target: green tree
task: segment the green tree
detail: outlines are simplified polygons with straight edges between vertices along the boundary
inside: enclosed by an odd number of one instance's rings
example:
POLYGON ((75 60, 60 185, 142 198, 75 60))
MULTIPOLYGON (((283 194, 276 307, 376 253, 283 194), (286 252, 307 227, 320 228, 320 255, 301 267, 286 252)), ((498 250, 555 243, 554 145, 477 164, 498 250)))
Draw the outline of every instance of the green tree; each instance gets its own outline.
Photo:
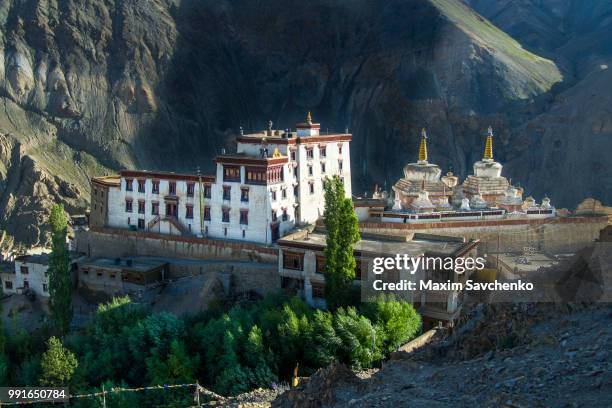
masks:
POLYGON ((146 359, 147 370, 149 379, 152 384, 174 384, 186 382, 193 382, 195 379, 195 369, 199 362, 199 356, 191 357, 187 351, 184 342, 174 338, 170 344, 169 354, 161 354, 155 349, 150 357, 146 359))
POLYGON ((40 384, 44 386, 66 386, 72 377, 73 374, 78 365, 77 359, 74 353, 64 347, 59 339, 55 337, 51 337, 48 341, 48 349, 43 354, 41 358, 41 371, 40 384))
POLYGON ((360 238, 358 223, 351 199, 347 198, 342 180, 335 176, 325 181, 325 207, 326 247, 325 251, 326 263, 325 273, 326 287, 326 302, 329 309, 333 310, 353 303, 355 290, 353 285, 356 263, 353 251, 354 245, 360 238))
POLYGON ((361 309, 363 314, 371 320, 376 325, 381 328, 384 335, 383 348, 385 353, 389 353, 393 351, 403 344, 414 338, 420 332, 422 323, 420 315, 416 311, 410 303, 397 299, 391 295, 383 295, 370 302, 365 303, 361 309))
POLYGON ((339 359, 350 366, 355 369, 360 369, 372 366, 376 362, 382 359, 383 355, 381 351, 381 346, 384 334, 379 330, 364 316, 358 314, 357 310, 353 307, 339 308, 336 313, 334 319, 334 327, 337 334, 341 341, 341 345, 338 353, 339 359))
POLYGON ((63 335, 67 333, 72 319, 72 293, 70 271, 70 260, 66 242, 68 220, 62 204, 57 204, 53 206, 49 219, 49 223, 51 228, 52 250, 49 259, 48 273, 49 277, 50 308, 52 317, 59 332, 63 335))

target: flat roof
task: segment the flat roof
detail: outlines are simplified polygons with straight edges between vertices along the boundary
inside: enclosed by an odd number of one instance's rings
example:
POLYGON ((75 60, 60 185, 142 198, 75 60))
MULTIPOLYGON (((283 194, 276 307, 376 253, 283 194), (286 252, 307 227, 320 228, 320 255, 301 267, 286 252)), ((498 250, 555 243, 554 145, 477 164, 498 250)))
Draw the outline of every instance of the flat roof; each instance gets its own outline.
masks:
POLYGON ((93 258, 89 259, 86 259, 78 263, 82 267, 89 267, 109 269, 119 271, 127 270, 131 271, 146 272, 166 266, 167 262, 152 259, 132 258, 93 258), (130 265, 127 264, 131 261, 130 265))
POLYGON ((111 175, 92 177, 92 182, 94 182, 105 185, 114 186, 118 186, 120 183, 120 175, 114 174, 116 175, 111 175))
POLYGON ((205 175, 203 174, 199 176, 197 174, 181 173, 166 171, 138 170, 123 170, 120 172, 120 176, 126 178, 154 178, 165 179, 180 180, 199 181, 200 176, 202 179, 202 181, 213 182, 215 181, 215 175, 205 175))
MULTIPOLYGON (((16 261, 35 264, 48 265, 50 253, 48 252, 44 252, 46 253, 32 254, 18 256, 14 259, 16 261)), ((69 252, 69 256, 71 261, 72 261, 82 256, 82 255, 76 252, 69 252)))
MULTIPOLYGON (((427 254, 432 254, 446 256, 459 256, 466 252, 474 246, 478 244, 479 240, 472 240, 468 242, 456 238, 433 235, 415 234, 412 238, 404 241, 399 240, 395 237, 387 239, 382 238, 376 239, 369 236, 357 242, 354 247, 354 251, 359 255, 371 255, 376 256, 385 255, 389 255, 393 256, 397 254, 413 257, 417 257, 427 254)), ((277 244, 283 247, 290 247, 300 249, 323 250, 326 245, 326 235, 320 232, 314 232, 305 235, 302 233, 297 233, 289 235, 277 241, 277 244)))

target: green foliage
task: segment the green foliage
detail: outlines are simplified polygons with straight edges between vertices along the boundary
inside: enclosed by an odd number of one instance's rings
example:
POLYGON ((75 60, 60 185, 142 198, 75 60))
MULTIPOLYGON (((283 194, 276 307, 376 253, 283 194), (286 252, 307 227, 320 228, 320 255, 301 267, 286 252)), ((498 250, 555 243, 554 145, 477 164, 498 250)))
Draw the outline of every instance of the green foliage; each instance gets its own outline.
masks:
POLYGON ((330 310, 334 310, 340 307, 347 306, 354 303, 354 289, 353 284, 355 277, 355 271, 356 263, 353 252, 354 244, 358 242, 360 238, 358 223, 351 199, 346 197, 343 183, 339 177, 335 176, 325 181, 325 208, 326 246, 325 250, 326 264, 325 274, 326 286, 325 296, 327 305, 330 310))
POLYGON ((162 354, 157 347, 146 360, 147 371, 147 375, 151 384, 171 384, 190 383, 195 381, 195 370, 199 363, 199 356, 192 357, 188 354, 185 343, 175 338, 170 344, 169 354, 162 354))
POLYGON ((51 337, 48 341, 48 350, 42 355, 41 362, 41 371, 40 384, 44 386, 67 386, 78 364, 77 358, 74 353, 64 347, 59 339, 55 337, 51 337))
MULTIPOLYGON (((159 384, 199 383, 221 394, 233 395, 289 379, 298 363, 301 375, 308 375, 318 368, 337 360, 356 368, 370 367, 379 363, 387 351, 416 334, 421 320, 409 305, 391 298, 383 298, 363 306, 363 314, 353 307, 339 308, 334 312, 312 309, 299 298, 274 295, 257 302, 232 307, 184 320, 167 313, 152 314, 126 297, 115 298, 99 307, 87 326, 65 337, 63 344, 55 337, 50 338, 45 349, 42 338, 45 332, 32 336, 22 333, 7 337, 6 354, 12 358, 5 367, 14 367, 9 383, 17 385, 64 385, 69 383, 73 393, 100 392, 102 385, 109 391, 115 386, 136 387, 159 384)), ((155 391, 139 394, 111 394, 107 399, 108 406, 185 406, 192 403, 192 391, 177 389, 170 392, 155 391)), ((99 406, 99 400, 75 400, 75 407, 99 406)), ((4 365, 0 358, 0 376, 4 365)))
POLYGON ((72 318, 72 294, 70 270, 70 260, 66 242, 68 219, 62 204, 57 204, 52 207, 49 222, 51 228, 52 250, 49 259, 48 273, 49 277, 50 308, 52 317, 55 323, 57 328, 61 334, 67 334, 72 318))
POLYGON ((347 309, 339 308, 335 316, 334 325, 337 335, 341 340, 341 345, 339 351, 339 356, 342 361, 348 364, 355 369, 360 369, 372 366, 376 362, 382 359, 383 356, 381 350, 382 338, 382 334, 366 317, 359 315, 356 309, 352 307, 348 307, 347 309))
POLYGON ((387 295, 378 298, 371 302, 365 303, 361 308, 364 315, 370 319, 375 324, 381 328, 384 334, 383 349, 384 353, 389 353, 416 336, 421 330, 422 323, 421 318, 411 304, 403 301, 397 300, 391 295, 387 295))

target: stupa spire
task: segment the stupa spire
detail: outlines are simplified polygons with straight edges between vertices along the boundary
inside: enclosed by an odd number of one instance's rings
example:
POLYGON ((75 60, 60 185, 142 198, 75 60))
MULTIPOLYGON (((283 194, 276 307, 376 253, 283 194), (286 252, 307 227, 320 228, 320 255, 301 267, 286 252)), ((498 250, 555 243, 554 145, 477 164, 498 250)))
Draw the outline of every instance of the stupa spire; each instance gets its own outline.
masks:
POLYGON ((309 110, 307 114, 306 120, 305 122, 310 125, 312 124, 312 118, 311 113, 309 110))
POLYGON ((427 162, 428 157, 427 150, 427 134, 425 128, 423 128, 421 132, 421 139, 419 149, 419 156, 418 161, 421 162, 427 162))
POLYGON ((493 160, 493 131, 491 126, 489 126, 486 141, 484 153, 483 160, 493 160))

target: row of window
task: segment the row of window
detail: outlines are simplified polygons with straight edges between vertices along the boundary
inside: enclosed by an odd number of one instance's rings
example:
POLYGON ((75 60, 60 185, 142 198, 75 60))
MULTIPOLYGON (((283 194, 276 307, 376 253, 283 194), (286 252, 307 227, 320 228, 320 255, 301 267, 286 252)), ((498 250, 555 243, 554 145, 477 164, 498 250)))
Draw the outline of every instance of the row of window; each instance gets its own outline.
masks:
MULTIPOLYGON (((5 289, 13 289, 13 282, 11 281, 6 280, 4 283, 5 289)), ((23 288, 25 289, 29 288, 29 281, 26 279, 24 279, 23 282, 23 288)), ((47 293, 48 291, 48 284, 43 282, 42 287, 43 292, 47 293)))
MULTIPOLYGON (((227 207, 222 207, 222 217, 221 222, 230 223, 230 213, 231 209, 227 207)), ((244 225, 248 225, 248 209, 240 209, 240 224, 244 225)), ((192 204, 186 205, 185 219, 194 219, 194 209, 192 204)), ((204 206, 203 217, 204 221, 211 221, 211 206, 204 206)), ((166 216, 172 216, 177 217, 176 209, 176 205, 168 205, 166 209, 166 216)), ((151 215, 159 215, 159 203, 153 201, 151 215)), ((288 209, 282 208, 280 218, 281 216, 282 221, 287 221, 289 217, 288 209)), ((138 206, 138 214, 145 214, 144 205, 144 201, 139 201, 138 206)), ((279 217, 277 210, 272 210, 271 217, 273 222, 277 221, 279 217)), ((126 200, 126 212, 132 212, 132 200, 126 200)), ((139 219, 138 227, 144 230, 144 219, 139 219)), ((128 218, 128 224, 130 224, 130 218, 128 218)))
MULTIPOLYGON (((318 147, 319 153, 319 157, 323 158, 327 157, 327 149, 326 145, 322 145, 318 147)), ((313 159, 314 157, 314 147, 306 147, 306 153, 307 159, 313 159)), ((292 161, 296 161, 296 150, 294 149, 290 149, 290 157, 292 161)), ((340 142, 338 145, 338 151, 339 155, 341 155, 343 146, 340 142)))
MULTIPOLYGON (((270 184, 284 181, 283 165, 278 166, 264 167, 246 167, 245 172, 246 179, 245 184, 270 184)), ((241 182, 240 166, 223 165, 223 182, 241 182)))
MULTIPOLYGON (((307 166, 308 176, 314 176, 313 165, 310 164, 308 165, 307 166)), ((325 162, 321 162, 320 165, 322 174, 326 174, 326 164, 325 162)), ((338 160, 338 165, 340 172, 343 170, 343 164, 342 160, 338 160)))
MULTIPOLYGON (((137 193, 146 193, 146 179, 137 179, 137 193)), ((187 182, 187 196, 193 197, 195 193, 195 182, 187 182)), ((170 181, 168 184, 168 195, 176 195, 177 187, 176 182, 170 181)), ((160 180, 152 180, 152 194, 160 194, 160 180)), ((133 179, 125 179, 125 191, 134 191, 133 186, 133 179)), ((210 184, 204 184, 204 196, 210 197, 210 184)))

